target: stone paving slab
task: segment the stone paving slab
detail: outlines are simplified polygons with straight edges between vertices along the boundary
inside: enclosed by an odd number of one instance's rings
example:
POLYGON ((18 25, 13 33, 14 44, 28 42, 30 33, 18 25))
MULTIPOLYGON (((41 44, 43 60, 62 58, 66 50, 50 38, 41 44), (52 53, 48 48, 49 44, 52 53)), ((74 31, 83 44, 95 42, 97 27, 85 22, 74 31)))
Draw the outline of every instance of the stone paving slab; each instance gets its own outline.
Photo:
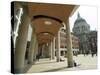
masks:
POLYGON ((33 73, 46 72, 62 71, 78 70, 94 69, 98 68, 97 67, 97 57, 96 56, 92 57, 91 56, 91 55, 86 56, 80 55, 76 56, 78 57, 74 56, 74 60, 78 63, 76 64, 81 64, 79 66, 71 68, 67 68, 67 57, 66 59, 65 57, 66 61, 62 62, 56 62, 56 60, 52 60, 45 58, 47 59, 42 59, 38 61, 40 62, 38 62, 29 69, 27 73, 33 73))

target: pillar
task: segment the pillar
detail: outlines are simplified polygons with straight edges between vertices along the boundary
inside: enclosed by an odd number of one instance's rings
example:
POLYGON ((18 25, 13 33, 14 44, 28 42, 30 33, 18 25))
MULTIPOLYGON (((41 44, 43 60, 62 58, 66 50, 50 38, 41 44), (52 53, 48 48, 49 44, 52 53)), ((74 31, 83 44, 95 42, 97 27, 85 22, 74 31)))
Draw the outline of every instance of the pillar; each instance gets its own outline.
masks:
POLYGON ((47 50, 48 50, 47 54, 48 53, 50 54, 48 55, 51 60, 51 43, 48 43, 47 50))
POLYGON ((32 35, 30 45, 28 55, 28 64, 34 64, 33 57, 35 51, 36 39, 36 35, 35 30, 33 25, 32 27, 32 35))
POLYGON ((47 43, 44 45, 44 53, 46 58, 49 57, 49 52, 48 48, 47 43))
POLYGON ((68 67, 73 67, 74 65, 73 61, 73 57, 72 44, 71 34, 70 30, 69 19, 66 26, 66 33, 67 39, 66 37, 67 43, 67 55, 68 67))
POLYGON ((52 59, 55 59, 55 37, 54 37, 52 45, 52 59))
POLYGON ((33 56, 33 61, 36 61, 36 57, 38 53, 38 42, 36 38, 35 49, 33 56))
POLYGON ((46 58, 47 56, 47 51, 46 48, 47 50, 46 46, 47 47, 45 43, 44 45, 44 54, 46 58))
POLYGON ((53 56, 52 58, 52 40, 49 47, 50 53, 50 58, 52 61, 53 56))
POLYGON ((56 38, 57 42, 56 40, 56 54, 57 62, 61 61, 60 60, 60 32, 58 30, 58 36, 56 38))
POLYGON ((42 46, 42 55, 40 56, 44 57, 44 43, 42 46))
POLYGON ((28 29, 30 21, 30 19, 28 15, 28 11, 27 6, 23 5, 22 8, 23 8, 23 12, 24 12, 21 18, 21 23, 19 27, 18 34, 18 36, 16 40, 15 54, 14 67, 14 73, 23 73, 24 71, 24 65, 25 55, 27 43, 28 29))

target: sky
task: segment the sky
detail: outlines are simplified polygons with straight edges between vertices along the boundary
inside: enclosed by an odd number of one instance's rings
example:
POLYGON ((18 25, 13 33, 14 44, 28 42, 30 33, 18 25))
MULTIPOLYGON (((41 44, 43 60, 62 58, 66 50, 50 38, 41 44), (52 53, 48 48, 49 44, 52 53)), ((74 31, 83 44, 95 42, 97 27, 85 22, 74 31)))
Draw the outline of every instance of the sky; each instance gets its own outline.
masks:
POLYGON ((79 12, 81 17, 87 21, 87 22, 90 26, 90 30, 97 30, 97 15, 98 17, 97 12, 97 7, 91 6, 80 6, 70 18, 70 28, 72 33, 72 28, 73 28, 75 20, 77 19, 77 13, 79 12))

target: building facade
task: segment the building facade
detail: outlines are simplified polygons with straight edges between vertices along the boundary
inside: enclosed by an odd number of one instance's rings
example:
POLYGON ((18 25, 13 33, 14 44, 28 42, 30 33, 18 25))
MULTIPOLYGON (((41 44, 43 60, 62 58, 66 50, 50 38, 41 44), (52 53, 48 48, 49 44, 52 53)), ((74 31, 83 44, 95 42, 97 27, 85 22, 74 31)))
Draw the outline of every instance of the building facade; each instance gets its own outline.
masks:
POLYGON ((79 13, 78 12, 77 18, 74 24, 73 31, 74 35, 76 35, 79 39, 79 45, 80 53, 85 53, 83 54, 89 53, 89 47, 88 36, 87 38, 89 31, 90 33, 90 27, 88 23, 87 24, 86 20, 81 17, 79 13))
POLYGON ((96 31, 92 31, 90 30, 90 26, 86 21, 86 20, 81 17, 79 13, 78 12, 77 18, 74 24, 73 31, 74 35, 76 35, 79 39, 79 49, 80 53, 84 54, 95 53, 97 52, 97 32, 96 31))
MULTIPOLYGON (((66 50, 67 47, 66 40, 67 42, 66 37, 66 33, 64 29, 63 28, 60 32, 60 50, 61 56, 65 55, 66 57, 67 53, 67 48, 66 50)), ((72 45, 73 55, 77 55, 77 54, 79 51, 79 41, 78 37, 77 37, 72 33, 71 32, 72 45)))
POLYGON ((92 54, 96 54, 97 56, 97 31, 90 31, 89 35, 88 33, 89 36, 88 37, 90 48, 92 54))

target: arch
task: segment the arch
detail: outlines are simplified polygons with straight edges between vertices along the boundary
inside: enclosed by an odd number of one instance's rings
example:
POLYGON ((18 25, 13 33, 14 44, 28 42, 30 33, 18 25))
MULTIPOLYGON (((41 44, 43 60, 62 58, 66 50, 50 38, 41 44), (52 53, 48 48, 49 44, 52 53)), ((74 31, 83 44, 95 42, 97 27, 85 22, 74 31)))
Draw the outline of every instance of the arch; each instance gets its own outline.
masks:
POLYGON ((64 22, 63 21, 57 18, 49 16, 43 15, 35 15, 34 17, 33 15, 32 21, 36 20, 34 19, 43 18, 47 18, 52 19, 60 23, 64 22))
POLYGON ((43 33, 48 33, 50 35, 54 36, 54 34, 50 32, 41 32, 36 35, 38 35, 45 34, 43 33))

